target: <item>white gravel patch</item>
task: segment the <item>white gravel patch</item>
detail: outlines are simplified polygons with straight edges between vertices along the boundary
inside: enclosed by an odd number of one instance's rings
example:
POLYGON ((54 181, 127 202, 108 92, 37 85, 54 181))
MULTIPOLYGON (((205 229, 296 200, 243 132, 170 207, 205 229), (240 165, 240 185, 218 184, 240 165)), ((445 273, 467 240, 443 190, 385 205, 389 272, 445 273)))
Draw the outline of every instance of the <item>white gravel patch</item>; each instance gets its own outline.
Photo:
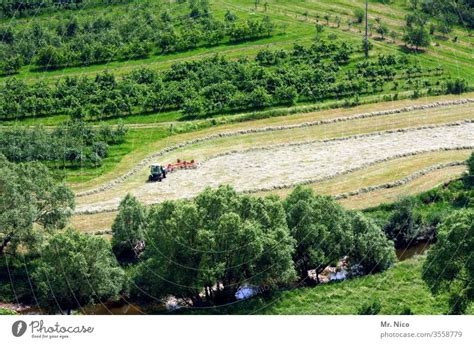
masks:
MULTIPOLYGON (((458 125, 427 128, 397 132, 392 132, 328 141, 319 141, 308 143, 292 144, 228 153, 211 158, 201 163, 197 169, 176 171, 161 183, 145 183, 133 191, 134 195, 147 204, 153 204, 164 200, 194 197, 206 187, 217 187, 222 184, 231 184, 237 191, 246 192, 272 189, 324 180, 386 160, 428 151, 447 149, 465 148, 474 146, 474 123, 463 123, 458 125)), ((111 211, 117 208, 120 199, 116 198, 107 201, 78 206, 77 213, 111 211)))

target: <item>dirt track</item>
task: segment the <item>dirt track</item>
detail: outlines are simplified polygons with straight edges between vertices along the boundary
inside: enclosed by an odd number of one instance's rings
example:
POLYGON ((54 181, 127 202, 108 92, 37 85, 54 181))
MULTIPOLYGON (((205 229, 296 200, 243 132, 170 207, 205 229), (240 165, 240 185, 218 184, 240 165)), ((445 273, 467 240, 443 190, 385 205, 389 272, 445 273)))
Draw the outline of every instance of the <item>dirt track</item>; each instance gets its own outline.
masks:
POLYGON ((312 181, 322 180, 365 167, 380 161, 431 150, 464 148, 474 146, 474 122, 457 125, 368 135, 343 139, 276 146, 238 152, 232 152, 213 157, 201 163, 197 170, 182 170, 171 174, 164 182, 149 184, 144 182, 130 190, 124 189, 120 196, 93 203, 81 204, 81 198, 76 211, 80 213, 108 211, 116 209, 120 200, 127 192, 131 192, 148 205, 168 199, 193 197, 207 186, 216 187, 221 184, 231 184, 239 191, 253 191, 269 189, 312 181))

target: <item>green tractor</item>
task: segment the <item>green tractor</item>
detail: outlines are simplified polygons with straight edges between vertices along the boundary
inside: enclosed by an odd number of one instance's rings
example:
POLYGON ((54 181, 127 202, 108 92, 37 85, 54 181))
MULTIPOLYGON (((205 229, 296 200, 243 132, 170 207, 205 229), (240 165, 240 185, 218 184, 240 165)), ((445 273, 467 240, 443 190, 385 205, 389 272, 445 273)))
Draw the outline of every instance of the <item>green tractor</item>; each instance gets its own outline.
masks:
POLYGON ((148 178, 148 181, 151 182, 157 181, 161 182, 163 180, 162 179, 166 178, 167 171, 166 170, 162 165, 156 164, 152 164, 150 167, 150 174, 148 178))

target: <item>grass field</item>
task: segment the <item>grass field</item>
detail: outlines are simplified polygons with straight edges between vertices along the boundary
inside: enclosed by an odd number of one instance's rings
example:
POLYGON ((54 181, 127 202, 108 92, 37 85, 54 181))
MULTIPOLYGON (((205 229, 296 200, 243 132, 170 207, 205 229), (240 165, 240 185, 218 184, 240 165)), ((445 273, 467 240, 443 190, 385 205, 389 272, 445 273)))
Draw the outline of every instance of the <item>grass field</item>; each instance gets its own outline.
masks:
MULTIPOLYGON (((330 195, 335 195, 357 190, 365 187, 383 184, 396 181, 425 168, 433 165, 452 162, 453 161, 463 161, 467 159, 471 152, 467 150, 456 151, 432 152, 409 157, 402 158, 382 163, 342 176, 326 181, 307 185, 318 193, 330 195)), ((448 171, 436 171, 425 177, 431 181, 434 175, 438 175, 446 177, 446 174, 459 175, 466 169, 462 166, 447 168, 448 171)), ((288 189, 282 189, 269 192, 261 192, 259 195, 276 194, 283 198, 292 190, 288 189)), ((350 203, 352 198, 339 201, 344 204, 350 203)), ((393 189, 395 194, 400 194, 400 186, 393 189)), ((361 199, 372 198, 372 196, 360 195, 361 199)), ((435 184, 438 182, 433 180, 435 184)), ((415 194, 418 191, 414 190, 415 194)))
MULTIPOLYGON (((453 122, 462 119, 472 119, 473 115, 469 108, 463 105, 450 108, 446 108, 439 112, 431 110, 383 116, 376 118, 367 118, 346 122, 339 122, 309 127, 296 128, 287 130, 242 135, 219 138, 215 140, 200 143, 177 150, 160 158, 161 161, 173 161, 177 158, 200 161, 220 153, 233 150, 241 150, 252 147, 266 146, 288 142, 301 142, 322 139, 334 138, 394 129, 416 127, 429 124, 440 124, 453 122)), ((124 190, 132 190, 139 185, 147 178, 149 168, 144 168, 141 172, 130 178, 113 190, 119 190, 119 195, 123 194, 124 190)), ((148 154, 142 154, 145 156, 178 142, 182 142, 186 139, 196 137, 191 134, 184 134, 180 141, 176 141, 177 136, 164 139, 146 147, 148 154)), ((115 171, 115 177, 128 170, 134 165, 127 158, 128 162, 123 171, 115 171)), ((82 198, 79 202, 87 201, 88 197, 98 200, 103 196, 94 195, 82 198)), ((118 197, 114 192, 106 192, 107 196, 118 197)), ((110 178, 97 178, 96 182, 100 179, 109 180, 110 178)), ((80 189, 84 189, 84 183, 80 189)))
POLYGON ((397 202, 402 198, 406 196, 412 196, 428 190, 457 178, 465 172, 465 167, 450 167, 429 173, 406 184, 398 187, 387 189, 373 191, 362 195, 353 196, 340 200, 339 203, 348 208, 353 209, 363 209, 377 206, 381 204, 397 202))
MULTIPOLYGON (((433 188, 458 177, 465 171, 465 167, 457 166, 435 171, 427 174, 404 185, 388 189, 374 191, 355 196, 352 196, 345 199, 338 200, 338 203, 349 209, 362 209, 377 206, 383 203, 388 203, 395 202, 405 196, 417 194, 433 188)), ((71 225, 81 231, 91 233, 109 231, 116 216, 117 211, 103 213, 74 215, 71 220, 71 225)), ((352 187, 351 183, 357 183, 361 180, 348 174, 340 184, 332 185, 331 181, 324 183, 331 192, 323 191, 318 184, 308 185, 321 194, 333 195, 340 192, 335 190, 346 190, 343 192, 348 192, 358 190, 352 187)), ((290 188, 276 191, 261 193, 258 194, 277 194, 283 197, 292 190, 290 188)), ((377 185, 368 178, 363 183, 359 183, 362 187, 377 185)), ((380 184, 392 181, 392 178, 383 179, 377 178, 380 184)), ((363 176, 365 170, 357 172, 363 176)), ((378 165, 373 167, 375 169, 379 167, 378 165)), ((401 168, 400 172, 405 170, 401 168)))
MULTIPOLYGON (((393 182, 406 177, 411 174, 428 167, 439 164, 465 160, 471 152, 467 150, 454 151, 434 152, 394 160, 374 165, 365 169, 319 183, 307 185, 320 194, 335 195, 347 192, 355 191, 361 188, 393 182)), ((376 206, 380 204, 394 202, 407 195, 413 195, 435 187, 452 179, 459 177, 465 170, 465 166, 455 166, 433 171, 406 184, 392 188, 369 192, 337 201, 344 206, 351 209, 361 209, 376 206)), ((110 229, 117 213, 116 211, 93 214, 79 214, 72 217, 71 224, 76 228, 84 232, 92 233, 111 230, 110 229)), ((275 194, 283 198, 293 189, 289 188, 256 193, 261 196, 275 194)))
MULTIPOLYGON (((270 297, 259 297, 247 301, 239 302, 229 306, 198 310, 191 313, 206 314, 260 314, 273 315, 277 314, 284 315, 309 314, 327 315, 356 314, 362 306, 375 300, 379 301, 382 307, 380 313, 392 315, 400 314, 408 307, 413 314, 421 315, 425 314, 430 315, 443 314, 447 313, 447 300, 443 297, 433 297, 420 277, 424 258, 421 256, 415 257, 398 263, 393 267, 385 272, 345 281, 323 285, 313 288, 305 288, 288 291, 276 292, 270 297)), ((468 309, 468 314, 474 314, 474 306, 468 309)))
MULTIPOLYGON (((231 124, 227 124, 183 134, 169 136, 168 130, 162 127, 131 128, 127 137, 125 144, 111 147, 110 158, 104 159, 104 165, 98 169, 79 169, 75 171, 67 171, 68 180, 76 191, 87 190, 125 173, 145 157, 166 147, 179 143, 220 133, 282 125, 294 125, 306 122, 338 118, 376 111, 401 108, 412 105, 432 103, 441 100, 459 99, 459 95, 446 97, 428 97, 412 101, 407 100, 386 102, 364 105, 348 109, 342 108, 274 117, 264 119, 231 124)), ((428 111, 416 111, 354 121, 337 123, 285 131, 256 134, 225 138, 208 143, 203 143, 199 153, 199 145, 193 146, 194 151, 179 157, 199 160, 232 147, 236 149, 255 144, 270 144, 285 141, 290 137, 292 141, 311 139, 337 137, 390 129, 451 122, 463 119, 470 119, 474 118, 468 104, 449 108, 432 109, 428 111), (211 150, 205 151, 211 146, 211 150)), ((170 161, 176 158, 177 152, 174 156, 165 157, 170 161)), ((461 95, 466 98, 472 97, 473 93, 461 95)))

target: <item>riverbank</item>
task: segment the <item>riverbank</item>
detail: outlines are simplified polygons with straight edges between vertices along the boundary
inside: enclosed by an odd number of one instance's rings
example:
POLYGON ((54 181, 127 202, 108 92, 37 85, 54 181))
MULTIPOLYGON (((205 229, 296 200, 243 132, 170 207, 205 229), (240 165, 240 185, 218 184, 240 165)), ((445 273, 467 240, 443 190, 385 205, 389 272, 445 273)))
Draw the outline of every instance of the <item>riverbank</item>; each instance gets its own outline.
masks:
MULTIPOLYGON (((421 271, 425 256, 416 256, 397 263, 391 268, 380 274, 369 275, 340 282, 335 282, 311 288, 303 288, 286 291, 275 292, 268 295, 262 295, 255 298, 224 306, 204 309, 182 310, 180 314, 229 314, 302 315, 332 315, 357 314, 359 309, 363 306, 377 300, 382 306, 380 314, 396 315, 409 313, 433 315, 446 313, 448 309, 446 297, 441 296, 434 298, 421 278, 421 271)), ((472 306, 468 309, 467 314, 474 314, 474 307, 472 306)))
MULTIPOLYGON (((136 315, 174 313, 166 310, 165 304, 141 305, 135 304, 125 299, 121 299, 116 301, 111 301, 94 305, 90 305, 74 311, 75 314, 102 315, 136 315)), ((396 251, 399 262, 389 270, 397 271, 402 261, 419 261, 430 245, 424 242, 420 242, 415 245, 405 249, 399 249, 396 251)), ((14 314, 33 315, 42 314, 42 312, 38 307, 25 305, 21 305, 10 303, 0 303, 0 310, 14 314)), ((267 299, 268 295, 258 295, 252 299, 237 302, 232 305, 222 306, 204 311, 205 312, 219 312, 220 309, 229 307, 239 309, 238 314, 240 314, 240 307, 247 304, 252 305, 262 299, 267 299)), ((313 288, 296 289, 301 291, 316 290, 322 290, 323 293, 327 293, 326 288, 337 292, 341 282, 338 283, 333 282, 329 283, 324 283, 313 288)), ((382 278, 384 274, 376 274, 378 275, 357 277, 352 280, 345 281, 344 283, 351 283, 356 280, 374 276, 375 279, 382 278)), ((202 312, 202 309, 194 309, 192 310, 184 310, 179 312, 202 312)), ((278 299, 283 292, 274 292, 273 294, 278 299)), ((255 312, 251 308, 248 313, 255 312)), ((297 291, 295 290, 289 292, 292 293, 297 291)), ((246 313, 243 307, 243 313, 246 313)))

